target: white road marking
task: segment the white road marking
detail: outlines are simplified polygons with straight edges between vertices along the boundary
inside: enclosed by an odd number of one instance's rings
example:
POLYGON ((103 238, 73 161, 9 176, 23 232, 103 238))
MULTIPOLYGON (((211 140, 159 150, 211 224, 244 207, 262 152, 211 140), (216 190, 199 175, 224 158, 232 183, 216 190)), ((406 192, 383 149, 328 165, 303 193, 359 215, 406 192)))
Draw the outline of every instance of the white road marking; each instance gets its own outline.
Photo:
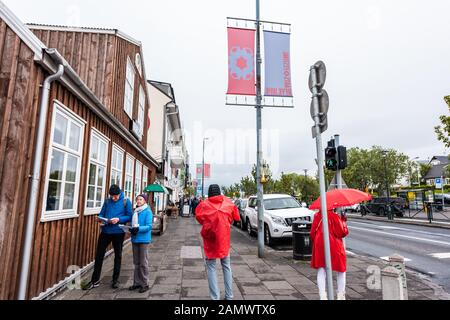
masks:
MULTIPOLYGON (((389 261, 389 257, 388 256, 386 257, 380 257, 380 259, 387 261, 389 261)), ((406 258, 404 258, 404 261, 406 262, 410 262, 413 260, 406 258)))
POLYGON ((346 250, 346 252, 349 256, 350 255, 356 256, 356 254, 348 250, 346 250))
POLYGON ((428 255, 438 259, 450 259, 450 253, 436 253, 428 255))
POLYGON ((380 228, 396 230, 408 231, 411 232, 423 234, 435 236, 439 236, 446 237, 450 238, 450 235, 448 234, 437 233, 424 231, 413 229, 404 228, 398 227, 392 227, 376 225, 366 223, 354 222, 352 220, 351 224, 357 224, 380 228))
POLYGON ((423 238, 409 236, 396 234, 376 230, 368 229, 364 228, 352 227, 349 226, 349 229, 364 231, 381 234, 388 235, 394 237, 404 238, 409 239, 421 241, 434 243, 444 245, 450 246, 450 242, 447 242, 434 240, 423 238))

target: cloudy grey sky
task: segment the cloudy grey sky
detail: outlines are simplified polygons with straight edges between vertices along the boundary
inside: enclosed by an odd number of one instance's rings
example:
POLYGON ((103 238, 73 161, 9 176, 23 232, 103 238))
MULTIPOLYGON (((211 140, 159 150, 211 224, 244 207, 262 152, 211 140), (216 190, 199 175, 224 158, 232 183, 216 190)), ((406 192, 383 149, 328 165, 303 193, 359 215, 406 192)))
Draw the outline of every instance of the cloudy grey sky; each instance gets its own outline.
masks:
MULTIPOLYGON (((450 4, 449 0, 340 0, 297 1, 291 0, 261 0, 261 19, 292 24, 292 68, 295 109, 264 109, 263 121, 268 149, 265 156, 270 160, 276 176, 282 172, 299 172, 308 168, 311 175, 316 172, 315 162, 316 154, 315 143, 311 136, 310 95, 307 83, 310 66, 319 59, 327 64, 328 74, 326 88, 330 96, 329 129, 324 136, 324 143, 333 135, 339 133, 343 144, 349 147, 371 148, 374 144, 396 149, 412 157, 428 158, 448 152, 436 138, 434 127, 439 124, 439 116, 449 112, 442 98, 450 93, 450 20, 448 16, 450 4)), ((203 135, 214 138, 207 145, 206 160, 212 163, 212 181, 225 185, 233 183, 248 174, 255 157, 252 145, 256 135, 255 109, 225 106, 225 93, 227 89, 227 17, 255 18, 255 0, 234 0, 220 1, 194 0, 188 1, 88 0, 3 0, 24 22, 116 28, 143 42, 147 75, 151 79, 173 83, 181 113, 192 163, 201 163, 203 135)))

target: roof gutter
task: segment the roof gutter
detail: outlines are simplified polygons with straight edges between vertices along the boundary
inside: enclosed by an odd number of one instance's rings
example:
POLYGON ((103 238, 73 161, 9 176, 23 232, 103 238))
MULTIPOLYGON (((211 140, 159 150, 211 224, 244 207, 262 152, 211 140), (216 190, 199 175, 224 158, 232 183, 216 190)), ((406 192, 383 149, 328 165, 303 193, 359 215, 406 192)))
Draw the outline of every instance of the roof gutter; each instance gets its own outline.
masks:
POLYGON ((32 240, 33 242, 34 223, 36 215, 38 198, 42 164, 44 155, 44 145, 46 129, 46 125, 48 110, 51 84, 62 77, 64 73, 65 67, 63 63, 59 63, 57 72, 44 80, 40 104, 40 114, 37 132, 36 148, 33 165, 33 171, 31 176, 32 180, 30 196, 27 215, 24 244, 24 248, 22 254, 22 261, 20 277, 18 299, 21 300, 25 300, 26 298, 30 267, 32 240))

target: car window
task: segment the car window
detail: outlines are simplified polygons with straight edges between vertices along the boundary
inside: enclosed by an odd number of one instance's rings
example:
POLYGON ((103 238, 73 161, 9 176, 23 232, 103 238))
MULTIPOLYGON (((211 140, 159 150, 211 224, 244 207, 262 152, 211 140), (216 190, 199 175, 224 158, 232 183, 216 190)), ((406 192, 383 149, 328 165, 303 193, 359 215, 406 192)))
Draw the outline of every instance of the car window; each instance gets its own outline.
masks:
POLYGON ((257 199, 255 198, 251 198, 249 201, 249 207, 254 208, 255 208, 257 203, 257 199))
POLYGON ((277 199, 270 199, 264 200, 264 206, 266 210, 275 210, 286 209, 299 208, 301 207, 299 203, 293 198, 279 198, 277 199))

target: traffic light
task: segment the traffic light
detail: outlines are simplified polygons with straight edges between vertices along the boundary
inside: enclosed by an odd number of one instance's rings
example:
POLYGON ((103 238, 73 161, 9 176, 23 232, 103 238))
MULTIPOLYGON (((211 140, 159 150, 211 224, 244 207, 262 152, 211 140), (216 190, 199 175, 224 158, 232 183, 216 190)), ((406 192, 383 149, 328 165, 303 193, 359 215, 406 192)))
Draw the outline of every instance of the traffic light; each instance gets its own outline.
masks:
POLYGON ((338 149, 338 168, 339 170, 343 170, 347 168, 348 164, 347 157, 347 151, 346 147, 343 146, 339 146, 338 149))
POLYGON ((334 140, 330 140, 332 141, 328 142, 328 146, 325 150, 325 160, 326 168, 329 170, 333 171, 337 171, 338 169, 337 150, 334 143, 334 140))

